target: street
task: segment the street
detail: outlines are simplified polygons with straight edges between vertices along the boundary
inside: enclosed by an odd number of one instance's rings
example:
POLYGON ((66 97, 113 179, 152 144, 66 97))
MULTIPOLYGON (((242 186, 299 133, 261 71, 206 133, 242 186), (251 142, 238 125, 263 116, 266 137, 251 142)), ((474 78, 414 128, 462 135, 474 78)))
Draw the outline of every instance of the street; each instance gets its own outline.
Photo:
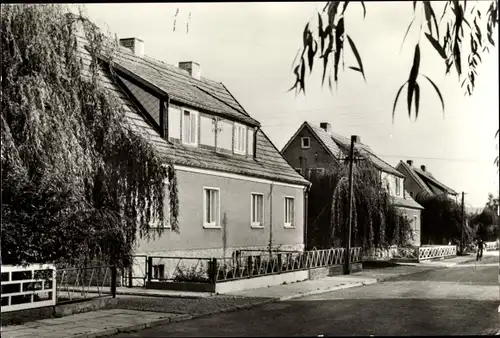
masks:
POLYGON ((273 303, 250 309, 229 313, 225 313, 147 329, 137 332, 116 335, 117 337, 210 336, 278 336, 389 335, 419 335, 494 334, 500 330, 500 315, 498 311, 500 291, 498 283, 498 257, 484 257, 482 262, 414 274, 381 283, 326 293, 277 303, 273 303))

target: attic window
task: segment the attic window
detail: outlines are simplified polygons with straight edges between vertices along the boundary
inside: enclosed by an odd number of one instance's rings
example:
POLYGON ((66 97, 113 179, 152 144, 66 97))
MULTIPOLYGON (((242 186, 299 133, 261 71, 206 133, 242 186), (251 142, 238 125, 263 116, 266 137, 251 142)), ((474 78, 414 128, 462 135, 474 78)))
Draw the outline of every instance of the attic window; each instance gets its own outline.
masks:
POLYGON ((246 151, 246 144, 247 138, 246 127, 243 125, 235 123, 234 126, 234 151, 236 154, 240 154, 245 155, 246 151))
POLYGON ((301 148, 304 149, 309 149, 310 147, 310 138, 308 137, 302 137, 301 140, 301 148))
POLYGON ((198 139, 198 116, 196 112, 188 110, 183 110, 182 129, 182 139, 183 143, 191 145, 197 145, 198 139))

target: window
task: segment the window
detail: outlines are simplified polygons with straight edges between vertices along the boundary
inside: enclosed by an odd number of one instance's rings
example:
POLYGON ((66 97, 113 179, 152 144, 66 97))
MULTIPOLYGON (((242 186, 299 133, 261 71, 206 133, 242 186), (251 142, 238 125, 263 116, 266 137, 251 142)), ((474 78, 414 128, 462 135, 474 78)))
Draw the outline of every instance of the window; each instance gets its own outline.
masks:
POLYGON ((197 115, 194 111, 184 110, 183 112, 182 140, 185 144, 196 145, 198 140, 197 141, 198 135, 198 124, 197 115))
POLYGON ((292 197, 285 197, 285 221, 284 223, 285 227, 294 227, 294 198, 292 197))
POLYGON ((310 138, 308 137, 302 137, 301 140, 301 147, 302 149, 306 149, 310 148, 310 138))
POLYGON ((243 156, 246 152, 246 127, 243 125, 235 123, 234 126, 234 152, 238 154, 243 154, 243 156))
POLYGON ((395 183, 396 181, 395 187, 396 191, 396 195, 400 195, 400 181, 401 179, 397 177, 396 176, 395 183))
POLYGON ((255 133, 254 129, 250 128, 248 130, 248 148, 247 152, 248 154, 253 156, 254 154, 254 141, 255 133))
POLYGON ((263 227, 263 220, 264 202, 264 198, 263 194, 257 193, 252 193, 251 196, 251 226, 254 227, 263 227))
POLYGON ((163 210, 164 220, 162 224, 158 219, 158 216, 154 210, 151 210, 151 220, 150 227, 155 228, 171 228, 170 216, 169 183, 168 179, 165 179, 163 183, 163 210))
POLYGON ((199 144, 208 146, 215 147, 215 136, 217 123, 216 119, 211 117, 202 115, 200 114, 200 128, 199 144))
POLYGON ((220 227, 219 217, 220 209, 220 197, 218 188, 204 188, 204 221, 203 223, 204 227, 220 227))
POLYGON ((219 118, 217 126, 217 150, 223 150, 223 152, 232 153, 233 149, 232 141, 233 139, 233 122, 219 118))
POLYGON ((168 110, 168 122, 169 134, 169 138, 174 139, 180 139, 181 129, 181 112, 178 108, 169 107, 168 110))

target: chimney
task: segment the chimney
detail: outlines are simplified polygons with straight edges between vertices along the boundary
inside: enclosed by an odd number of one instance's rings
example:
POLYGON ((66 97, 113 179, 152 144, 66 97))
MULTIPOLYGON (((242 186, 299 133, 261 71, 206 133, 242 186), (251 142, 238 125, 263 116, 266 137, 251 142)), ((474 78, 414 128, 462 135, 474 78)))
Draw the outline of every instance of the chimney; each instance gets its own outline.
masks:
POLYGON ((331 124, 327 122, 321 122, 320 124, 320 128, 326 131, 327 132, 331 132, 331 124))
POLYGON ((124 38, 119 40, 121 46, 125 47, 129 49, 133 52, 133 54, 139 57, 143 57, 144 55, 144 41, 138 38, 124 38))
POLYGON ((421 165, 421 170, 424 172, 426 172, 426 166, 425 165, 421 165))
POLYGON ((407 160, 407 164, 410 166, 412 166, 413 162, 413 160, 407 160))
POLYGON ((194 78, 198 80, 200 80, 201 76, 201 68, 199 64, 193 61, 187 61, 183 62, 179 62, 178 67, 181 69, 185 70, 194 78))

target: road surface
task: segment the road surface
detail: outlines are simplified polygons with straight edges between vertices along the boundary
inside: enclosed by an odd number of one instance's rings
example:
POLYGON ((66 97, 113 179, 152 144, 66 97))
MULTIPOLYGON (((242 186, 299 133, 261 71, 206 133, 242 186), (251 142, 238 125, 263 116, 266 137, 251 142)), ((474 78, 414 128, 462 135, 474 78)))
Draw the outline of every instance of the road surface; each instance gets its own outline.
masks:
POLYGON ((295 336, 382 335, 459 335, 494 334, 500 331, 500 314, 498 310, 500 293, 498 277, 498 257, 485 257, 482 262, 405 276, 386 282, 354 288, 335 291, 288 301, 268 304, 247 310, 219 314, 183 322, 175 323, 126 334, 120 334, 116 337, 163 337, 167 336, 186 337, 229 336, 295 336))

